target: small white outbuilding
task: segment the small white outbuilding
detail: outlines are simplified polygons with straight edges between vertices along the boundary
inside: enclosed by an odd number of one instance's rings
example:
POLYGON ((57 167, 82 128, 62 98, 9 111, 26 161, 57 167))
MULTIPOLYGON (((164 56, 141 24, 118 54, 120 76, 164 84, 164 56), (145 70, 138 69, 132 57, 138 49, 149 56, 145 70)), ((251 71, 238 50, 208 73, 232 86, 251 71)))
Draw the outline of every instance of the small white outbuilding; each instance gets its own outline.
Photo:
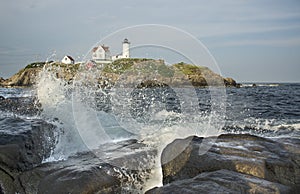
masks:
POLYGON ((75 60, 70 56, 66 55, 66 57, 65 55, 61 61, 62 63, 67 64, 74 64, 75 62, 75 60))

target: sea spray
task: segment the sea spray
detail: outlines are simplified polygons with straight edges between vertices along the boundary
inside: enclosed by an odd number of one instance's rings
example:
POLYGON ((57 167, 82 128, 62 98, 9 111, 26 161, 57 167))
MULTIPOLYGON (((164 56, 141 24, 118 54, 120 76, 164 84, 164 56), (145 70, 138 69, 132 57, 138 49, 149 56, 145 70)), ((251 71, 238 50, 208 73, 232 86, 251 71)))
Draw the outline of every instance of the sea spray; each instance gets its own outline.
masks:
MULTIPOLYGON (((58 142, 51 156, 47 161, 65 159, 69 156, 85 151, 91 151, 102 160, 125 169, 132 170, 137 170, 145 174, 143 180, 137 181, 133 181, 135 185, 127 186, 123 189, 133 189, 138 188, 143 191, 162 184, 162 176, 160 156, 164 148, 176 138, 184 138, 193 135, 204 135, 211 134, 216 135, 217 128, 213 128, 211 124, 211 115, 215 111, 202 110, 199 106, 199 99, 195 90, 193 87, 180 88, 172 85, 166 85, 147 88, 138 86, 145 80, 138 78, 134 78, 131 86, 127 80, 129 71, 122 74, 114 85, 109 84, 103 76, 101 66, 88 66, 84 63, 80 65, 78 72, 71 83, 58 76, 61 71, 63 71, 59 65, 46 65, 40 74, 37 86, 37 95, 43 109, 42 116, 59 126, 58 137, 58 142), (112 158, 111 148, 105 146, 114 144, 130 138, 136 138, 148 146, 139 151, 145 153, 144 158, 140 158, 139 165, 136 165, 135 161, 128 159, 125 164, 116 163, 112 158), (207 132, 208 128, 214 133, 207 132)), ((152 79, 159 82, 159 71, 150 72, 146 71, 148 79, 152 79)), ((146 62, 135 67, 134 71, 139 71, 140 76, 149 65, 146 62)), ((133 154, 129 151, 121 153, 115 157, 124 158, 128 155, 133 154)), ((177 153, 173 153, 175 158, 182 150, 177 153)), ((154 66, 152 61, 152 71, 154 66)), ((161 65, 160 61, 157 65, 161 65)))
POLYGON ((71 95, 72 85, 68 84, 67 81, 61 78, 57 77, 57 73, 60 71, 60 67, 49 64, 47 64, 40 73, 38 79, 36 87, 38 100, 42 105, 43 110, 41 116, 47 120, 57 125, 59 130, 57 132, 58 142, 55 148, 51 157, 54 160, 66 159, 69 156, 78 152, 85 151, 87 150, 82 141, 76 129, 76 126, 73 117, 72 112, 72 100, 71 95))
MULTIPOLYGON (((198 98, 194 87, 187 85, 183 88, 168 82, 170 85, 164 84, 165 79, 164 75, 174 75, 174 70, 170 74, 167 67, 161 73, 161 61, 156 62, 152 61, 138 63, 129 69, 121 74, 111 91, 111 100, 112 112, 118 124, 125 129, 135 134, 145 143, 150 147, 157 150, 157 154, 153 161, 147 161, 153 163, 151 166, 149 163, 148 167, 152 166, 151 171, 150 178, 146 181, 143 189, 146 190, 162 184, 162 176, 160 156, 164 148, 176 138, 182 138, 194 135, 218 135, 218 126, 213 125, 209 122, 219 119, 218 111, 210 110, 208 115, 199 113, 204 111, 199 106, 198 98)), ((186 76, 179 72, 175 72, 177 77, 181 79, 183 83, 189 83, 186 76)), ((172 156, 175 157, 184 150, 180 150, 172 156)), ((135 165, 130 165, 126 167, 136 169, 135 165)), ((168 158, 167 162, 175 158, 168 158)), ((215 99, 211 101, 216 104, 215 99)), ((221 108, 219 112, 223 111, 221 108)), ((223 99, 218 101, 222 102, 223 99)), ((220 124, 216 122, 216 125, 220 124)))
MULTIPOLYGON (((152 176, 144 185, 143 190, 162 184, 162 177, 160 167, 160 156, 164 147, 175 139, 195 135, 217 135, 222 125, 223 115, 225 111, 223 103, 225 99, 224 81, 221 77, 203 74, 204 79, 208 86, 212 85, 220 87, 219 91, 209 91, 211 102, 209 108, 204 110, 199 109, 199 99, 190 81, 181 71, 175 72, 167 67, 162 60, 151 60, 145 63, 135 63, 135 69, 126 69, 128 65, 108 68, 109 72, 103 72, 101 68, 106 64, 96 64, 89 60, 95 57, 91 51, 87 54, 81 67, 73 80, 72 97, 72 107, 69 103, 69 98, 65 96, 66 90, 62 92, 63 99, 67 99, 63 106, 62 112, 66 114, 73 110, 73 119, 65 115, 56 115, 63 125, 64 131, 68 130, 80 135, 81 139, 87 147, 97 155, 97 147, 104 148, 112 142, 128 138, 135 138, 147 145, 148 149, 156 150, 155 160, 144 158, 148 164, 144 168, 153 172, 152 176), (188 91, 181 91, 179 87, 187 83, 190 87, 188 91), (153 90, 142 90, 149 85, 153 90), (177 83, 179 88, 169 82, 177 83), (117 82, 111 85, 106 82, 117 82), (131 79, 133 84, 127 85, 131 79), (108 79, 102 79, 102 75, 108 79), (163 88, 168 90, 159 90, 163 88)), ((142 25, 124 29, 111 34, 95 45, 96 46, 114 42, 121 36, 127 35, 133 37, 138 50, 151 46, 164 51, 172 51, 171 57, 164 55, 166 61, 173 60, 173 56, 179 57, 181 61, 187 61, 191 64, 205 65, 215 71, 219 70, 215 60, 209 52, 198 39, 183 31, 169 26, 155 25, 142 25), (183 44, 178 40, 185 40, 183 44), (187 48, 181 45, 189 45, 187 48)), ((128 160, 126 169, 141 170, 140 166, 128 160)), ((109 156, 110 149, 106 149, 97 156, 109 156)), ((129 153, 123 152, 117 156, 124 159, 129 153)), ((60 145, 68 144, 68 138, 62 138, 61 141, 66 141, 60 145)), ((173 153, 174 157, 181 153, 173 153)), ((68 135, 62 134, 66 137, 73 137, 68 135)), ((48 110, 49 115, 54 115, 48 110)), ((134 49, 130 47, 130 52, 134 49)), ((65 83, 60 84, 65 87, 65 83)), ((151 156, 150 152, 146 155, 151 156)))

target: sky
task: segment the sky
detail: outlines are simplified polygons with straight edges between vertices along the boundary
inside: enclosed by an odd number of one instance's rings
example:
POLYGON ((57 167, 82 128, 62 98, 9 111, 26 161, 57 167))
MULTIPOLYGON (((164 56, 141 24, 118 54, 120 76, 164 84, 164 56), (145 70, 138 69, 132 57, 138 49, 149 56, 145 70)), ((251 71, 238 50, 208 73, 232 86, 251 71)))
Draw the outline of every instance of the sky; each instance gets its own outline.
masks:
MULTIPOLYGON (((231 77, 240 82, 300 82, 300 0, 294 0, 180 0, 146 0, 130 0, 124 1, 104 0, 0 0, 0 24, 1 28, 0 45, 0 77, 8 78, 29 63, 36 61, 44 61, 55 54, 55 58, 60 59, 66 54, 73 56, 78 61, 102 38, 120 29, 135 25, 154 24, 169 25, 185 31, 191 34, 204 44, 216 60, 222 75, 226 77, 231 77)), ((130 37, 133 46, 135 37, 130 37)))

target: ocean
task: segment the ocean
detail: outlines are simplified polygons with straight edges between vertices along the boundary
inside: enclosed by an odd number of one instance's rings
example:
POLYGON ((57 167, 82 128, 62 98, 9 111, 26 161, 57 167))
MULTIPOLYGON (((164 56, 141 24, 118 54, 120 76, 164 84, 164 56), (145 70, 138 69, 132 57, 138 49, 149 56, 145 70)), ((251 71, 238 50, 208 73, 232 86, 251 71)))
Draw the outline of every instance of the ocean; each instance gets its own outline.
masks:
MULTIPOLYGON (((157 148, 159 155, 165 146, 176 138, 182 138, 192 135, 205 136, 218 135, 224 133, 249 133, 255 135, 274 138, 287 137, 300 138, 300 83, 268 83, 242 84, 240 88, 229 87, 222 90, 222 95, 214 96, 210 88, 183 89, 163 88, 130 89, 116 90, 95 90, 79 88, 74 90, 62 83, 46 81, 32 88, 0 88, 1 103, 0 118, 0 131, 1 137, 8 134, 12 137, 33 129, 32 123, 43 123, 42 127, 50 123, 52 132, 46 138, 51 151, 42 158, 42 164, 66 160, 70 157, 89 150, 102 149, 101 156, 120 157, 129 153, 118 153, 114 156, 110 152, 112 144, 116 145, 120 142, 135 139, 146 144, 148 148, 157 148)), ((161 173, 154 173, 152 180, 148 182, 146 188, 161 185, 161 173)), ((159 156, 153 161, 160 161, 159 156)))
MULTIPOLYGON (((232 87, 226 88, 226 112, 225 125, 223 128, 223 132, 243 133, 247 132, 263 136, 275 136, 284 134, 298 137, 300 128, 300 84, 296 83, 256 83, 256 87, 253 87, 252 84, 244 83, 241 88, 236 88, 232 87)), ((0 96, 7 98, 31 98, 36 97, 36 93, 35 89, 29 88, 0 88, 0 96)), ((196 91, 198 96, 199 106, 199 112, 206 115, 210 109, 210 94, 208 89, 202 88, 198 88, 196 91)), ((12 112, 1 110, 0 117, 3 118, 11 113, 11 117, 25 117, 29 119, 28 115, 20 113, 15 114, 12 112)), ((142 112, 141 108, 143 108, 146 104, 139 104, 140 107, 135 107, 136 111, 135 115, 139 117, 138 111, 142 112)), ((176 107, 171 107, 169 111, 176 111, 176 107)), ((157 91, 157 96, 161 94, 161 91, 157 91)), ((107 106, 107 104, 102 104, 98 106, 107 106)), ((35 115, 32 117, 35 118, 39 116, 35 115)), ((170 104, 174 104, 172 101, 170 104)))
POLYGON ((299 137, 300 122, 300 84, 280 83, 281 84, 267 83, 262 83, 264 84, 256 83, 257 87, 248 87, 252 85, 243 84, 244 87, 240 88, 227 88, 227 96, 226 123, 225 130, 236 133, 250 132, 251 133, 262 136, 270 137, 283 136, 288 136, 299 137))

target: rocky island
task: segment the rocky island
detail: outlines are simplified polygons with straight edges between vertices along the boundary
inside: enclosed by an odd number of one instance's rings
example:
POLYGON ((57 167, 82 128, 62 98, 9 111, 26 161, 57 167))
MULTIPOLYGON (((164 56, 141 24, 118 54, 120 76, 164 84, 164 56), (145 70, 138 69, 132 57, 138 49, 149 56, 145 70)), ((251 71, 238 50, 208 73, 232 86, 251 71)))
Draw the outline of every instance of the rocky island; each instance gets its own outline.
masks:
MULTIPOLYGON (((147 71, 153 71, 153 69, 158 72, 158 79, 166 84, 181 85, 189 84, 195 87, 204 87, 210 85, 220 85, 217 80, 221 80, 220 82, 226 86, 238 87, 239 86, 233 78, 224 78, 210 70, 209 68, 203 66, 199 66, 183 63, 183 62, 171 65, 166 65, 163 60, 129 58, 125 59, 120 59, 104 65, 93 64, 93 68, 100 69, 101 79, 107 81, 111 84, 113 84, 125 73, 129 80, 134 76, 138 76, 134 72, 136 66, 141 64, 148 67, 146 68, 143 67, 144 77, 139 77, 142 79, 147 79, 148 73, 147 71), (133 72, 133 76, 129 74, 133 72)), ((46 67, 51 69, 56 75, 57 77, 62 78, 68 82, 72 82, 72 81, 78 72, 84 70, 81 68, 86 68, 84 64, 65 64, 57 62, 36 62, 28 65, 10 78, 6 79, 0 78, 0 86, 5 87, 28 87, 32 86, 37 82, 37 78, 41 70, 46 67)))

